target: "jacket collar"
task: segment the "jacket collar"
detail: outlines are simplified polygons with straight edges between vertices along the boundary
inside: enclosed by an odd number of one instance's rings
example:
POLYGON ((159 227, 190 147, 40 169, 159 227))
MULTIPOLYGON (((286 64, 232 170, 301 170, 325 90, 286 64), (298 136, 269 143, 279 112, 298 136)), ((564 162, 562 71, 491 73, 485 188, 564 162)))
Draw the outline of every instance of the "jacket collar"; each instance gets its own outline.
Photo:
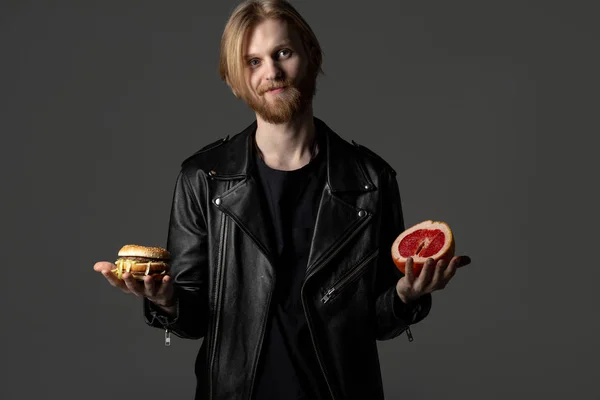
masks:
MULTIPOLYGON (((321 120, 314 116, 314 122, 319 140, 325 143, 327 171, 327 183, 332 193, 347 191, 365 192, 372 190, 375 186, 361 163, 361 159, 358 155, 358 146, 349 143, 343 139, 321 120)), ((256 155, 254 149, 254 138, 258 122, 255 121, 241 132, 229 139, 224 148, 224 152, 213 167, 211 172, 214 178, 221 179, 243 179, 253 174, 254 159, 256 155)))

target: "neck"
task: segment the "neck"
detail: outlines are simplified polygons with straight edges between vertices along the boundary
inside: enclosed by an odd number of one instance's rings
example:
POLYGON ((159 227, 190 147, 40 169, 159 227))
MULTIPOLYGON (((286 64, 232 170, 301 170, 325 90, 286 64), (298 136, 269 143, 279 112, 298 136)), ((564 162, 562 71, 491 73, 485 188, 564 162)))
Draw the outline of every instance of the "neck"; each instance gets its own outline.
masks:
POLYGON ((293 170, 298 169, 308 164, 315 155, 318 150, 314 148, 316 137, 316 133, 313 118, 312 106, 308 106, 304 112, 294 117, 291 121, 281 124, 272 124, 262 120, 257 114, 257 120, 256 143, 264 161, 270 168, 281 170, 293 170))

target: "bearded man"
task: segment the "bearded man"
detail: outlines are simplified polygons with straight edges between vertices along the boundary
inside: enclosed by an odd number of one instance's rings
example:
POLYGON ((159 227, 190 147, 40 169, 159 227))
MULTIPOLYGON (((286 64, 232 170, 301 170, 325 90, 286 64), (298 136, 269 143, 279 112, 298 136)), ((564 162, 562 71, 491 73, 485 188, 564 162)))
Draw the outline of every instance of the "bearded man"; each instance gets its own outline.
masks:
POLYGON ((396 172, 388 163, 364 146, 347 142, 313 114, 312 103, 322 62, 322 50, 311 28, 294 7, 284 0, 244 1, 232 12, 221 39, 220 74, 235 96, 241 99, 256 113, 256 119, 242 131, 206 146, 183 161, 176 181, 170 218, 167 248, 171 254, 171 272, 158 283, 148 277, 141 283, 125 272, 121 281, 109 273, 115 264, 101 262, 94 265, 111 284, 143 298, 146 323, 183 338, 203 340, 196 362, 196 399, 225 400, 316 400, 385 399, 376 342, 394 338, 405 332, 412 341, 410 326, 428 316, 434 291, 442 289, 454 275, 457 268, 469 262, 468 257, 455 257, 449 262, 427 262, 419 276, 413 276, 411 258, 404 277, 393 264, 390 251, 394 239, 405 229, 396 172))

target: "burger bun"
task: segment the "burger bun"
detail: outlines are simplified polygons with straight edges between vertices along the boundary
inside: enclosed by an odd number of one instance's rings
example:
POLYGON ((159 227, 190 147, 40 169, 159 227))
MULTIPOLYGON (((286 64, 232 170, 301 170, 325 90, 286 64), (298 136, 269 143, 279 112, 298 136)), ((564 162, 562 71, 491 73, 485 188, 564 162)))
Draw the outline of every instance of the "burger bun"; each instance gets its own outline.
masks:
POLYGON ((166 249, 159 247, 152 247, 130 244, 122 247, 118 253, 118 258, 115 263, 116 268, 111 271, 121 280, 124 273, 129 273, 134 279, 143 280, 145 276, 151 276, 155 280, 162 280, 164 276, 168 274, 170 267, 170 254, 166 249))

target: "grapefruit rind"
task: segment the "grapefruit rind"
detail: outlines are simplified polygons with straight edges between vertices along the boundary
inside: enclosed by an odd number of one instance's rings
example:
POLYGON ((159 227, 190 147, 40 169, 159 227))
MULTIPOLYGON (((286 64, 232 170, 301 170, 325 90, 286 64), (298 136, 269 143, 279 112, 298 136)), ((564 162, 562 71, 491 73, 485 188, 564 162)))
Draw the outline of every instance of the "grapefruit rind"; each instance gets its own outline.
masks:
POLYGON ((408 257, 413 257, 413 272, 415 276, 418 275, 424 264, 428 258, 432 258, 436 262, 444 258, 448 263, 454 255, 455 247, 455 242, 453 233, 448 224, 442 221, 426 220, 412 226, 404 231, 397 237, 392 246, 391 251, 392 258, 397 268, 405 275, 405 265, 408 257), (421 229, 430 230, 441 230, 445 236, 444 244, 436 253, 427 257, 423 257, 416 255, 410 255, 404 256, 400 254, 399 245, 409 235, 421 229))

